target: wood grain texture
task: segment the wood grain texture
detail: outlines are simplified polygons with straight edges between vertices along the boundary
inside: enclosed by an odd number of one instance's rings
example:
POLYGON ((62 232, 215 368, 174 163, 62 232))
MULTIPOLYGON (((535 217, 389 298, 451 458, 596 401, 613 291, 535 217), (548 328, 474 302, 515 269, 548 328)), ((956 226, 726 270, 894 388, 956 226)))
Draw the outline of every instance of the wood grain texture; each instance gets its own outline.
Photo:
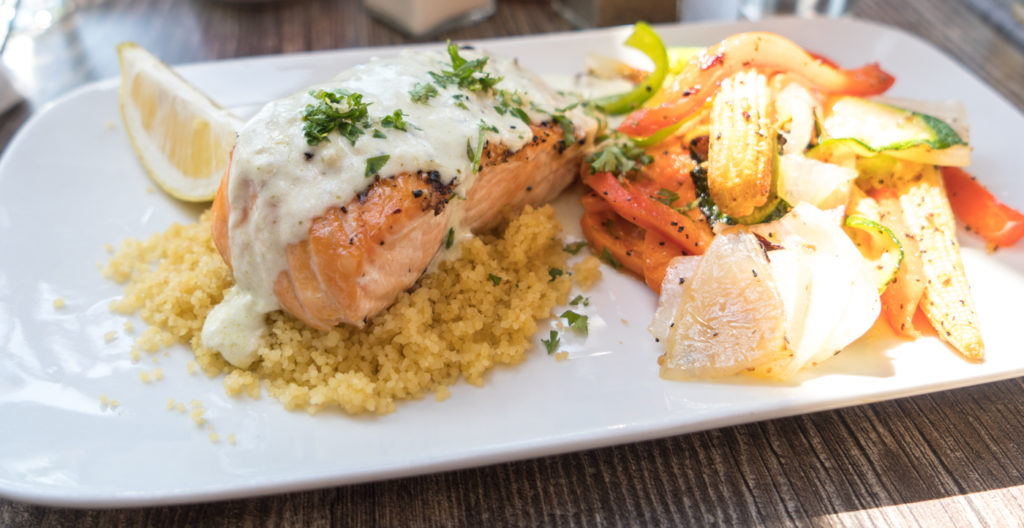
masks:
MULTIPOLYGON (((67 510, 0 500, 0 526, 325 526, 348 525, 397 526, 565 525, 573 526, 674 525, 996 526, 1017 524, 1024 514, 1024 383, 1016 379, 981 386, 578 453, 376 483, 217 503, 124 510, 67 510)), ((306 0, 247 4, 201 0, 87 0, 59 29, 36 38, 33 74, 39 80, 25 104, 2 117, 0 139, 5 146, 15 129, 36 107, 84 83, 118 74, 114 45, 123 40, 136 40, 172 64, 241 56, 408 42, 400 34, 368 17, 357 0, 306 0)), ((854 14, 914 32, 945 51, 1019 107, 1024 107, 1024 55, 957 0, 858 0, 854 14)), ((500 1, 497 15, 475 26, 452 31, 438 38, 466 39, 568 30, 569 26, 543 2, 500 1)))

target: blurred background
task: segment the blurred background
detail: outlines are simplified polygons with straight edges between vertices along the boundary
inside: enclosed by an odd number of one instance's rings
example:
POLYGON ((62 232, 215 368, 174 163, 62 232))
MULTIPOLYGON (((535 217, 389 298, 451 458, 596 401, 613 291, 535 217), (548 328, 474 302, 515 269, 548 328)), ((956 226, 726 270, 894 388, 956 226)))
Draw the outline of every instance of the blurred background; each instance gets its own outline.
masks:
POLYGON ((844 14, 851 0, 730 0, 715 1, 670 0, 414 0, 3 0, 0 4, 0 53, 10 78, 32 104, 43 103, 85 81, 115 76, 118 72, 114 47, 123 40, 133 40, 171 64, 252 55, 459 38, 475 38, 539 33, 631 23, 636 20, 659 22, 721 20, 767 16, 776 12, 827 13, 833 16, 844 14), (536 17, 537 10, 546 12, 551 16, 536 17))
MULTIPOLYGON (((806 16, 863 16, 903 27, 914 25, 914 16, 961 20, 960 11, 968 11, 993 25, 1005 37, 1016 37, 1018 45, 1024 44, 1019 0, 961 0, 911 3, 929 7, 918 14, 916 7, 886 0, 635 0, 281 0, 249 1, 227 0, 1 0, 0 9, 0 63, 27 103, 18 106, 36 107, 86 82, 118 75, 115 45, 126 40, 135 41, 171 64, 245 56, 436 40, 479 38, 564 31, 585 27, 624 24, 640 19, 657 22, 749 19, 791 13, 806 16)), ((965 29, 951 24, 944 28, 951 38, 965 29)), ((9 108, 9 101, 0 96, 0 106, 9 108)))

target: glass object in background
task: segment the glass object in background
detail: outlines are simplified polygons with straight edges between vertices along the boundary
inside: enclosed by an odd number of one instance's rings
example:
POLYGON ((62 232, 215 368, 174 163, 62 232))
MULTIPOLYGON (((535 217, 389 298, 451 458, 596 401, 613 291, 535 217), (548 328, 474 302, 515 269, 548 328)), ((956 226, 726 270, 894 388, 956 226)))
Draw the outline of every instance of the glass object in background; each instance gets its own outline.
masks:
POLYGON ((494 13, 497 0, 364 0, 364 5, 371 15, 407 35, 416 38, 426 37, 454 27, 470 24, 486 18, 494 13))
POLYGON ((755 20, 776 15, 785 15, 790 14, 805 17, 818 16, 839 17, 845 14, 852 5, 853 0, 739 0, 739 14, 746 19, 755 20))
POLYGON ((553 0, 552 6, 559 14, 573 25, 583 28, 625 24, 631 24, 639 20, 651 23, 666 22, 673 22, 678 20, 677 0, 553 0))
POLYGON ((684 22, 715 21, 727 21, 736 20, 739 14, 742 0, 681 0, 680 15, 680 20, 684 22))

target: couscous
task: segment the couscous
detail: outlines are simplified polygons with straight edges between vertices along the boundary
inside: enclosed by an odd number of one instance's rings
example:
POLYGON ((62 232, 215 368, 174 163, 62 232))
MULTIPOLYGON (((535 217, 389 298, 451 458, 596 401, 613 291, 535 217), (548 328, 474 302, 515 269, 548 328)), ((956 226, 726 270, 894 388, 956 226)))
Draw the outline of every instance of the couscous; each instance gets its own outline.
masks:
POLYGON ((221 375, 228 394, 258 397, 263 388, 290 409, 303 409, 311 413, 334 406, 350 413, 386 413, 394 410, 396 402, 434 392, 439 402, 448 396, 447 387, 462 378, 475 385, 483 385, 486 371, 497 365, 513 365, 525 360, 540 320, 551 317, 553 308, 567 301, 574 277, 587 287, 601 275, 595 258, 585 258, 568 273, 567 257, 560 236, 561 227, 551 206, 535 209, 528 207, 494 235, 477 237, 463 243, 460 258, 443 262, 422 278, 414 289, 401 294, 393 306, 361 329, 342 325, 325 332, 310 328, 282 311, 267 315, 268 331, 259 343, 259 360, 246 370, 232 367, 216 352, 201 346, 200 333, 205 317, 232 284, 231 274, 213 246, 208 212, 194 224, 176 225, 144 241, 126 240, 103 269, 106 276, 124 284, 124 296, 111 305, 113 311, 125 314, 137 313, 150 325, 137 338, 137 347, 151 353, 178 342, 190 345, 198 368, 210 376, 221 375))

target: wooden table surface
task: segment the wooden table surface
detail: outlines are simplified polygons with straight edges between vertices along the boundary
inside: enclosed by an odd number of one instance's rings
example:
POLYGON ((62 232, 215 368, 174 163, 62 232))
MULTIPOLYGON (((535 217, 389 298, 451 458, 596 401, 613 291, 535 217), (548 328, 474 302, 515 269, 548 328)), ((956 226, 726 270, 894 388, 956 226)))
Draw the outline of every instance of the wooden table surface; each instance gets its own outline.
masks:
MULTIPOLYGON (((111 526, 115 525, 192 526, 326 526, 346 524, 415 526, 456 525, 706 525, 999 525, 1020 523, 1024 516, 1024 388, 1020 378, 963 389, 572 454, 384 482, 217 503, 120 510, 72 510, 37 506, 0 499, 0 526, 111 526)), ((0 142, 5 145, 19 125, 44 103, 79 85, 118 74, 114 45, 123 40, 135 40, 172 64, 253 55, 408 42, 400 34, 368 17, 358 0, 302 0, 248 4, 194 0, 82 0, 73 14, 32 41, 33 49, 11 41, 4 59, 31 57, 19 72, 28 76, 28 102, 0 117, 0 142)), ((1024 108, 1024 50, 1018 49, 958 0, 857 0, 852 14, 914 32, 957 59, 1019 108, 1024 108)), ((544 2, 500 0, 496 15, 481 23, 444 34, 439 38, 466 39, 569 30, 569 26, 544 2)))

